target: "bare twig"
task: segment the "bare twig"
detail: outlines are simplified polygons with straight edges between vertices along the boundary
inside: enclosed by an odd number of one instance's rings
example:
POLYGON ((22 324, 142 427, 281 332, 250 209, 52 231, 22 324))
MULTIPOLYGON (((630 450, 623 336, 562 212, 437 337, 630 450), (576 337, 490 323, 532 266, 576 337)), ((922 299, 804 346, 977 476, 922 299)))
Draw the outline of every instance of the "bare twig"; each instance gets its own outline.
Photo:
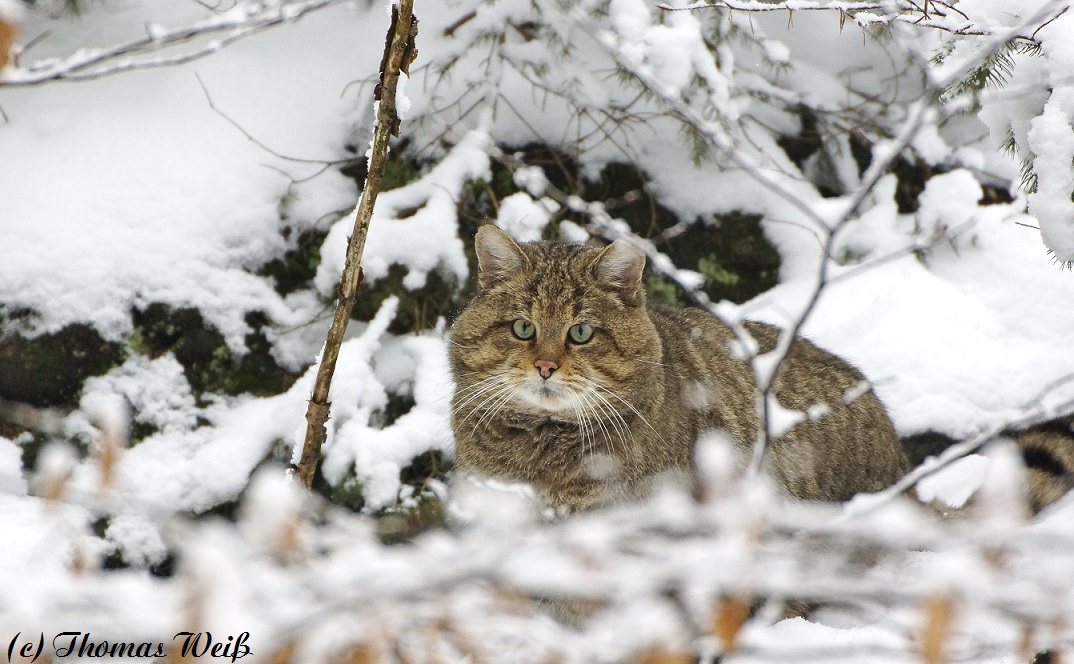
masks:
POLYGON ((456 30, 475 18, 477 15, 477 10, 472 10, 464 15, 448 26, 443 29, 443 35, 447 37, 453 36, 456 30))
POLYGON ((399 119, 396 107, 396 94, 400 73, 409 73, 409 67, 416 56, 415 40, 417 32, 417 19, 413 14, 413 0, 401 0, 400 5, 393 5, 391 25, 387 35, 380 79, 373 94, 378 103, 377 123, 373 139, 366 183, 362 196, 355 210, 354 230, 349 241, 346 260, 338 288, 339 297, 306 415, 307 429, 303 448, 296 472, 306 487, 311 487, 321 447, 327 435, 326 424, 330 414, 329 392, 339 351, 363 276, 361 261, 369 225, 376 199, 379 194, 387 156, 389 138, 398 135, 399 119))
POLYGON ((282 160, 304 164, 313 164, 326 167, 342 165, 360 161, 359 157, 337 160, 327 160, 307 158, 284 155, 270 147, 252 134, 236 120, 219 108, 215 103, 200 75, 194 74, 203 92, 210 109, 234 127, 250 141, 263 150, 282 160))

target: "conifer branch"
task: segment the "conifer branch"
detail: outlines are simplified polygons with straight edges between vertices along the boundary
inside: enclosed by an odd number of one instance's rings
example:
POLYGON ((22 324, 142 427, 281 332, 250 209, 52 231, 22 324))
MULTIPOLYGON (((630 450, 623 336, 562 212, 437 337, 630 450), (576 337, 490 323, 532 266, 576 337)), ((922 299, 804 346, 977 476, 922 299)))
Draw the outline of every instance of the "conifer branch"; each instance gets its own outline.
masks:
MULTIPOLYGON (((675 7, 665 4, 658 5, 659 9, 669 12, 709 9, 723 9, 747 13, 765 13, 783 11, 790 13, 798 11, 838 12, 841 29, 849 17, 862 29, 875 25, 886 26, 896 23, 903 23, 942 31, 961 36, 996 36, 1005 32, 1003 28, 975 25, 968 15, 953 4, 937 0, 925 0, 919 4, 911 0, 889 0, 881 2, 837 0, 795 0, 791 2, 764 2, 756 0, 713 0, 709 2, 696 2, 687 6, 675 7)), ((1068 7, 1063 7, 1059 12, 1041 23, 1031 34, 1018 33, 1012 37, 1018 40, 1037 43, 1037 31, 1067 11, 1068 7)))
POLYGON ((362 196, 355 210, 354 230, 349 240, 346 259, 338 288, 338 302, 326 342, 306 416, 307 428, 301 458, 297 466, 298 476, 306 487, 311 487, 321 448, 327 434, 326 424, 330 416, 329 392, 338 355, 363 277, 361 262, 370 221, 384 172, 390 138, 398 135, 400 121, 396 107, 396 95, 400 72, 409 75, 409 68, 416 56, 415 40, 417 32, 417 19, 413 14, 413 0, 403 0, 397 5, 393 5, 391 25, 387 34, 380 81, 375 88, 374 97, 377 104, 377 122, 371 148, 366 183, 362 196))

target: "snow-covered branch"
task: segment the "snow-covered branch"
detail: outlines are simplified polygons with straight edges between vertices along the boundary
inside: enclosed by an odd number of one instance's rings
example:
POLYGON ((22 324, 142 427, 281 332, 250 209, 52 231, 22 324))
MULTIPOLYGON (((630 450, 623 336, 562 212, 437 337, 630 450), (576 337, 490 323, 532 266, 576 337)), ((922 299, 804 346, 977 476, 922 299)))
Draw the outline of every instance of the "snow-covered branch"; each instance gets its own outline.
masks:
POLYGON ((147 22, 145 36, 108 47, 82 49, 64 58, 51 58, 13 66, 0 70, 0 87, 32 86, 55 80, 84 81, 128 71, 178 65, 208 56, 235 42, 277 26, 298 20, 307 14, 339 4, 345 0, 297 0, 283 3, 241 2, 228 10, 188 26, 171 28, 147 22), (171 52, 179 46, 195 41, 189 49, 171 52))
MULTIPOLYGON (((829 219, 822 218, 811 203, 789 189, 778 174, 769 175, 769 169, 740 148, 720 123, 707 118, 684 99, 680 90, 664 83, 647 63, 640 61, 616 35, 600 26, 579 8, 560 1, 559 8, 581 26, 626 70, 688 125, 701 134, 722 157, 744 171, 746 175, 789 204, 814 226, 822 244, 815 281, 801 308, 789 317, 776 348, 762 357, 750 352, 759 389, 756 406, 760 427, 750 466, 752 474, 760 473, 768 445, 778 435, 771 412, 775 378, 791 349, 791 343, 801 332, 828 284, 830 266, 839 233, 857 216, 861 206, 927 123, 936 124, 938 115, 948 113, 940 105, 940 93, 971 70, 981 65, 987 57, 1029 27, 1045 25, 1066 10, 1045 6, 1014 27, 989 32, 991 43, 976 50, 972 57, 949 63, 938 73, 929 70, 927 60, 912 41, 904 43, 905 51, 922 69, 926 92, 906 110, 905 119, 890 139, 873 147, 871 162, 861 177, 859 186, 846 197, 840 213, 829 219)), ((744 348, 757 348, 739 320, 723 315, 723 319, 734 329, 744 348)), ((829 3, 796 3, 794 9, 801 5, 811 9, 849 9, 829 3)), ((730 8, 747 8, 766 11, 779 5, 754 3, 730 8)))
MULTIPOLYGON (((838 12, 841 29, 849 19, 861 28, 865 28, 903 23, 919 27, 941 30, 955 35, 995 37, 1005 34, 1006 29, 978 24, 957 5, 937 0, 924 0, 920 3, 909 0, 882 2, 859 2, 835 0, 789 0, 778 2, 716 0, 712 2, 698 2, 684 6, 658 5, 663 11, 686 11, 706 9, 721 9, 750 13, 789 12, 838 12)), ((1060 5, 1051 15, 1036 23, 1027 24, 1025 28, 1036 27, 1032 32, 1020 31, 1011 37, 1028 42, 1037 42, 1036 35, 1039 29, 1067 11, 1070 6, 1065 3, 1054 3, 1060 5)))

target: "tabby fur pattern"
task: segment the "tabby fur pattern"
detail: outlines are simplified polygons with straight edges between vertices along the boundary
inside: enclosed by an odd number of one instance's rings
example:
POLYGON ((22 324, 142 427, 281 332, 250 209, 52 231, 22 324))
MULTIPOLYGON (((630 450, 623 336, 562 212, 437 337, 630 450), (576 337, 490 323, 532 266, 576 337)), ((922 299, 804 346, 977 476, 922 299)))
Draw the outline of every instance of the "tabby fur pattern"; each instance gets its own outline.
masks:
MULTIPOLYGON (((690 477, 695 443, 707 431, 724 432, 747 460, 757 434, 756 386, 751 364, 735 356, 735 333, 703 309, 648 306, 642 280, 645 255, 623 240, 604 247, 536 242, 520 244, 490 224, 479 229, 475 243, 479 266, 477 295, 452 326, 449 356, 457 387, 451 406, 458 472, 529 483, 546 503, 575 510, 642 497, 659 477, 690 477)), ((846 361, 801 338, 795 340, 776 378, 773 391, 782 407, 812 415, 770 443, 764 468, 790 496, 836 502, 889 486, 908 470, 908 462, 886 411, 860 372, 846 361)), ((746 324, 764 354, 774 348, 781 330, 765 323, 746 324)))

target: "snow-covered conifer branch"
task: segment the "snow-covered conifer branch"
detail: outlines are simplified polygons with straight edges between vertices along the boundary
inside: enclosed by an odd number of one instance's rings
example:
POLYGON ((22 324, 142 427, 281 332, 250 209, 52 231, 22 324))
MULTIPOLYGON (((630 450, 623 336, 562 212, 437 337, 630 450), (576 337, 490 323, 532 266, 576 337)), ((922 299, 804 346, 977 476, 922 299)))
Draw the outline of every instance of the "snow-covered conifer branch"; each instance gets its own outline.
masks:
MULTIPOLYGON (((747 13, 792 12, 837 12, 842 28, 848 18, 861 28, 892 25, 898 23, 939 30, 960 36, 994 37, 1006 33, 1005 29, 977 24, 958 5, 936 0, 925 0, 920 3, 909 0, 901 0, 890 2, 860 2, 836 0, 788 0, 781 2, 715 0, 711 2, 698 2, 684 6, 658 5, 663 11, 686 11, 706 9, 723 9, 747 13)), ((1036 43, 1039 29, 1067 11, 1068 3, 1052 3, 1058 6, 1049 16, 1036 23, 1030 23, 1010 38, 1036 43), (1025 31, 1033 27, 1038 28, 1030 32, 1025 31)))
POLYGON ((108 47, 84 48, 66 57, 45 59, 22 64, 22 56, 16 59, 17 64, 0 71, 0 87, 34 86, 51 81, 85 81, 128 71, 178 65, 208 56, 237 41, 277 26, 298 20, 307 14, 339 4, 345 0, 296 0, 275 5, 246 1, 204 20, 185 27, 170 28, 148 23, 145 36, 108 47), (169 52, 181 45, 193 42, 193 46, 179 52, 169 52))

